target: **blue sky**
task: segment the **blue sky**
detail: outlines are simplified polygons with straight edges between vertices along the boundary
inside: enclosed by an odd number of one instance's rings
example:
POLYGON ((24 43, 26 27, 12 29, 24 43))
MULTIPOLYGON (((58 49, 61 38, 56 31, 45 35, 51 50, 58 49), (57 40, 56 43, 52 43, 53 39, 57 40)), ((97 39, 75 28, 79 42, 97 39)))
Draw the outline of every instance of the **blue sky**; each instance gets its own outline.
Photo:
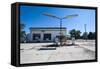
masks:
POLYGON ((23 29, 27 32, 25 33, 29 33, 29 28, 32 27, 59 27, 59 25, 60 21, 57 19, 52 18, 47 16, 44 16, 43 13, 48 13, 53 14, 57 16, 62 18, 63 17, 68 16, 66 15, 78 14, 79 16, 67 19, 64 19, 63 22, 63 27, 66 27, 68 31, 67 34, 70 30, 74 29, 79 30, 82 32, 86 31, 84 29, 84 24, 87 24, 87 32, 91 32, 89 31, 94 32, 95 30, 95 10, 89 9, 83 9, 67 8, 63 8, 51 7, 35 6, 20 6, 20 23, 26 24, 25 25, 25 29, 23 29))

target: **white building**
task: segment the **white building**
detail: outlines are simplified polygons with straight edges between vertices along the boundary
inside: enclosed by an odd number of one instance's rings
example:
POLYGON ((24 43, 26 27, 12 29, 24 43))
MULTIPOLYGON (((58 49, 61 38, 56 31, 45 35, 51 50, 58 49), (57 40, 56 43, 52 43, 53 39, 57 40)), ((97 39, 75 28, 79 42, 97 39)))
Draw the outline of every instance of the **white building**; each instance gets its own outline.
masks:
MULTIPOLYGON (((60 36, 60 28, 58 27, 40 27, 42 28, 38 27, 35 28, 33 27, 30 28, 30 32, 31 33, 27 34, 27 38, 28 42, 53 42, 55 38, 60 36)), ((63 35, 67 36, 66 35, 66 28, 64 26, 61 30, 63 35)))

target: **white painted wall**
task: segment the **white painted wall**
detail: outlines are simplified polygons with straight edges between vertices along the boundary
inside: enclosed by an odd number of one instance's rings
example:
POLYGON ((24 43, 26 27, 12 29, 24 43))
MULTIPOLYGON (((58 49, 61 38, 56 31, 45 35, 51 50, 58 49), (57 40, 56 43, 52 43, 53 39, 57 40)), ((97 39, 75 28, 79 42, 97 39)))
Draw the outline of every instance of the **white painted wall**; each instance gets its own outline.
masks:
MULTIPOLYGON (((43 33, 40 29, 38 30, 31 30, 29 39, 32 41, 33 41, 33 34, 41 34, 40 41, 45 41, 43 40, 44 34, 49 33, 51 34, 51 41, 54 41, 54 39, 58 34, 59 36, 60 31, 58 30, 47 30, 45 29, 43 33)), ((62 30, 62 32, 65 36, 66 34, 66 30, 62 30)))

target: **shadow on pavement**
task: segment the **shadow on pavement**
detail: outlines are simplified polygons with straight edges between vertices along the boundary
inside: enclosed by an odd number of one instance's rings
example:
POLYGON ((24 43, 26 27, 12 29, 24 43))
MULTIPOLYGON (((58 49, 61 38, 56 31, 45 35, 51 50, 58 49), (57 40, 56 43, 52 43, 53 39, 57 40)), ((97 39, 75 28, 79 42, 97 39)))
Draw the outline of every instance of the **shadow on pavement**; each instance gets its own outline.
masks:
POLYGON ((78 46, 78 44, 66 44, 59 46, 61 45, 57 45, 54 44, 50 45, 46 45, 41 47, 56 47, 67 46, 78 46))
MULTIPOLYGON (((37 50, 56 50, 56 47, 61 47, 60 45, 57 45, 53 44, 51 45, 47 45, 43 46, 37 50)), ((65 44, 67 45, 62 45, 63 48, 65 46, 78 46, 78 44, 73 44, 75 45, 71 44, 65 44)))
POLYGON ((56 50, 56 48, 50 48, 47 47, 38 49, 39 50, 56 50))

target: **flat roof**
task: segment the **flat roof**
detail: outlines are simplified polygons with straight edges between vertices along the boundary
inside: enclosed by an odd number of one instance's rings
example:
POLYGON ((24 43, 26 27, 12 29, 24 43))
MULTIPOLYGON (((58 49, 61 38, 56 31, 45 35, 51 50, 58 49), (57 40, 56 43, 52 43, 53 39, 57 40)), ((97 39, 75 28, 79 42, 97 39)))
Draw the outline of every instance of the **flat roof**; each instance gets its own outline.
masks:
MULTIPOLYGON (((32 29, 60 29, 60 27, 30 27, 29 29, 31 30, 32 29)), ((61 29, 66 29, 66 27, 62 27, 61 29)))

